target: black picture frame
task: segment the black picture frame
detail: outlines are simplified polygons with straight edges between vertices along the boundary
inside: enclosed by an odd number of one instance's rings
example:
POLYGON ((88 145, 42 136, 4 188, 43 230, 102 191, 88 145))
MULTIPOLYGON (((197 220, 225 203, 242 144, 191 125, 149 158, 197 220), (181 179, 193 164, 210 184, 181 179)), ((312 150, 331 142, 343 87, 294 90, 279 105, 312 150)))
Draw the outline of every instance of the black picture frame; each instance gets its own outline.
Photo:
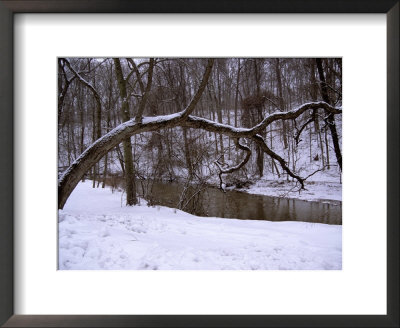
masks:
POLYGON ((20 0, 0 0, 0 147, 1 151, 0 160, 0 323, 5 327, 163 327, 171 326, 178 327, 220 326, 277 327, 399 327, 399 148, 399 0, 269 0, 208 0, 196 1, 174 0, 95 0, 91 1, 63 0, 20 0), (13 268, 13 199, 14 154, 13 99, 13 18, 15 13, 91 13, 99 13, 385 13, 387 17, 387 240, 387 315, 287 315, 254 315, 250 316, 198 315, 193 316, 181 315, 45 315, 14 315, 13 298, 14 273, 13 268))

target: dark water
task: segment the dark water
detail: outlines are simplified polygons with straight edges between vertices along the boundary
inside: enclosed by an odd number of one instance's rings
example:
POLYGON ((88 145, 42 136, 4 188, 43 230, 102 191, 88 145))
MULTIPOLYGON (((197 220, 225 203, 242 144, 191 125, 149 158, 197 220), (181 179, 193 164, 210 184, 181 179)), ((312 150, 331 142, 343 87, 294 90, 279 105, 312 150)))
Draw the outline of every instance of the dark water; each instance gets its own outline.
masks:
MULTIPOLYGON (((186 208, 184 210, 196 215, 229 218, 260 220, 281 221, 300 221, 331 224, 342 224, 342 208, 341 204, 336 205, 319 202, 312 202, 250 194, 236 191, 228 191, 225 193, 216 188, 206 186, 205 190, 193 197, 186 208)), ((153 181, 149 194, 154 204, 176 208, 180 198, 183 188, 183 184, 153 181)), ((190 192, 193 194, 197 191, 193 188, 189 193, 188 199, 190 199, 190 192)), ((140 188, 140 182, 138 181, 138 191, 140 188)))

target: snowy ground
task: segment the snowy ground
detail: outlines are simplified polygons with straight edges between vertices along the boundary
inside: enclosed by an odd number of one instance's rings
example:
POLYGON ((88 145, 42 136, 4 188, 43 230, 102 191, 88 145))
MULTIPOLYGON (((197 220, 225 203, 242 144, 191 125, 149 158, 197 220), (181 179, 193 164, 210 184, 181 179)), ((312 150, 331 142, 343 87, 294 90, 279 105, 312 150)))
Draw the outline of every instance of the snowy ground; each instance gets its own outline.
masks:
POLYGON ((291 198, 309 201, 320 201, 332 203, 342 202, 342 184, 334 181, 307 181, 305 184, 305 190, 299 191, 299 185, 294 182, 289 182, 282 179, 271 180, 261 179, 248 188, 240 189, 238 190, 254 194, 258 194, 276 197, 291 198))
POLYGON ((78 185, 69 198, 64 209, 59 211, 59 269, 99 269, 204 270, 272 270, 302 269, 313 270, 340 270, 342 261, 342 226, 297 222, 276 222, 197 217, 171 208, 139 206, 131 207, 121 206, 123 195, 117 192, 111 193, 110 189, 92 189, 90 181, 78 185))

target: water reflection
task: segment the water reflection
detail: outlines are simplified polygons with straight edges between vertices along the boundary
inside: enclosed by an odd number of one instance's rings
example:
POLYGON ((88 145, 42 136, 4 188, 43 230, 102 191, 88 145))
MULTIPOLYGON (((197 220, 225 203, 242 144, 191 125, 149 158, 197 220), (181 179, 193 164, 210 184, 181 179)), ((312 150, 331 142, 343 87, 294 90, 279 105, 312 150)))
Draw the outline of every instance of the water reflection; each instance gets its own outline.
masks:
MULTIPOLYGON (((225 193, 218 189, 211 187, 207 187, 187 210, 193 214, 201 216, 211 216, 229 218, 280 221, 300 221, 333 224, 342 224, 342 206, 317 202, 310 202, 299 200, 271 197, 260 195, 256 195, 235 191, 229 191, 225 193)), ((183 185, 176 183, 154 182, 151 195, 154 203, 165 206, 176 207, 179 202, 179 196, 183 190, 183 185)))

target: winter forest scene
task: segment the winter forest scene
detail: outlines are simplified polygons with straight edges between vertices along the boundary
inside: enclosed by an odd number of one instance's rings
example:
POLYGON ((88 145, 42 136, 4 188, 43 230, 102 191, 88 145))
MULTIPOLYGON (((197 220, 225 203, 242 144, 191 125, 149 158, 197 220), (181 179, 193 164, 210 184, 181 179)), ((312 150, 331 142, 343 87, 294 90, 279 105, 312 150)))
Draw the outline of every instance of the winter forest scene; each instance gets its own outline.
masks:
POLYGON ((125 58, 58 58, 58 270, 342 270, 342 58, 125 58))

